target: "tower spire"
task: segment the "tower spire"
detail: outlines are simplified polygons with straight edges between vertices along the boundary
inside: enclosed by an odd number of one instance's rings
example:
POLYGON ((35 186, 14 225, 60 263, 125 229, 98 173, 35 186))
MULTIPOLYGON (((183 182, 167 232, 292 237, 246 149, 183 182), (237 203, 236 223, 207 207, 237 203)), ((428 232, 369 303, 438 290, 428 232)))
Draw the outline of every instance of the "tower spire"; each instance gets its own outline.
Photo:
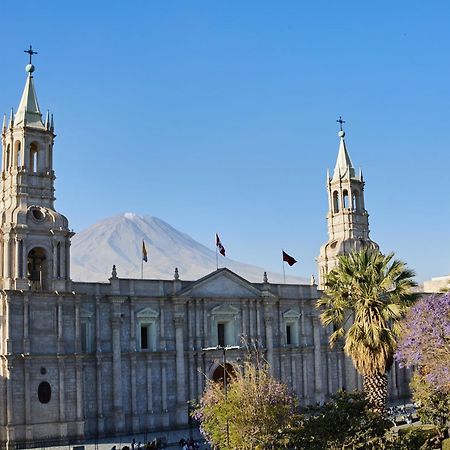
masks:
POLYGON ((29 50, 24 50, 24 52, 29 54, 29 64, 26 65, 25 69, 28 74, 21 100, 14 120, 15 125, 20 125, 27 126, 32 128, 45 129, 44 123, 42 121, 42 115, 39 106, 34 86, 33 75, 32 75, 35 70, 35 67, 32 63, 32 56, 38 53, 33 50, 31 44, 29 50))
POLYGON ((338 156, 332 180, 330 179, 327 170, 327 187, 329 203, 329 208, 327 216, 329 240, 321 247, 317 260, 319 272, 319 289, 324 289, 327 275, 337 264, 339 256, 364 247, 378 248, 377 244, 369 238, 369 229, 368 214, 365 208, 364 195, 364 183, 361 172, 357 177, 345 143, 345 132, 342 126, 344 122, 340 116, 337 121, 341 127, 338 134, 340 140, 338 156))
POLYGON ((340 130, 338 133, 340 140, 339 149, 333 176, 333 180, 339 179, 348 175, 351 177, 355 176, 355 171, 349 154, 346 147, 345 138, 345 132, 343 129, 342 124, 345 122, 340 115, 337 121, 340 125, 340 130))
POLYGON ((44 122, 37 100, 33 80, 34 66, 31 58, 37 53, 31 48, 25 51, 29 56, 26 67, 27 77, 24 89, 16 115, 12 110, 8 128, 3 123, 2 142, 2 176, 0 180, 0 189, 3 194, 0 200, 0 207, 3 219, 0 225, 0 246, 8 257, 0 259, 0 289, 59 291, 70 291, 70 240, 73 234, 70 230, 68 220, 54 208, 55 195, 53 163, 54 127, 53 115, 47 112, 44 122))

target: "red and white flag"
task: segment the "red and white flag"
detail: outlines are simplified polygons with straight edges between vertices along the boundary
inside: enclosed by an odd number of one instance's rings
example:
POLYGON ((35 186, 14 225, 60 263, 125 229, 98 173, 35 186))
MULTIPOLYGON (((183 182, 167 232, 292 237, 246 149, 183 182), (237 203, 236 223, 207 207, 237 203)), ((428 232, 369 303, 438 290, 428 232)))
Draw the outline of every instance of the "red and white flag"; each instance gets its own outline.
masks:
POLYGON ((221 242, 218 234, 216 232, 216 246, 220 254, 225 257, 225 249, 221 242))

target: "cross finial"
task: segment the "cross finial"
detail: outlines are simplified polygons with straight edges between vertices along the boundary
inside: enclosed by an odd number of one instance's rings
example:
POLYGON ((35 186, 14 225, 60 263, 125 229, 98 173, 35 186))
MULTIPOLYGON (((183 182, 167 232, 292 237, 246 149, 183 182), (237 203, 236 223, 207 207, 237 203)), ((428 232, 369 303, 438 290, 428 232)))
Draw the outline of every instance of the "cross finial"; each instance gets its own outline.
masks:
POLYGON ((33 51, 31 44, 30 47, 28 50, 24 50, 24 52, 29 54, 29 64, 32 64, 32 56, 38 53, 38 52, 33 51))
POLYGON ((340 125, 340 131, 343 131, 343 127, 341 126, 345 123, 344 119, 343 121, 341 116, 340 115, 338 120, 335 121, 338 122, 340 125))

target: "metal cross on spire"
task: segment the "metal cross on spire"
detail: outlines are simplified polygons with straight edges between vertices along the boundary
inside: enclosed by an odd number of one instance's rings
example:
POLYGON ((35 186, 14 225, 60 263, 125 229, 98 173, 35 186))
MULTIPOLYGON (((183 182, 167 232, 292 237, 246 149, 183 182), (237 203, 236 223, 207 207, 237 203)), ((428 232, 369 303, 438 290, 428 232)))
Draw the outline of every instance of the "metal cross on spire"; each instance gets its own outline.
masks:
POLYGON ((32 64, 32 56, 38 53, 38 52, 33 51, 31 44, 30 47, 28 50, 24 50, 24 52, 29 54, 29 64, 32 64))
POLYGON ((342 120, 342 118, 340 115, 338 120, 335 121, 338 122, 340 125, 340 131, 343 131, 343 129, 342 125, 347 122, 343 121, 345 120, 342 120))

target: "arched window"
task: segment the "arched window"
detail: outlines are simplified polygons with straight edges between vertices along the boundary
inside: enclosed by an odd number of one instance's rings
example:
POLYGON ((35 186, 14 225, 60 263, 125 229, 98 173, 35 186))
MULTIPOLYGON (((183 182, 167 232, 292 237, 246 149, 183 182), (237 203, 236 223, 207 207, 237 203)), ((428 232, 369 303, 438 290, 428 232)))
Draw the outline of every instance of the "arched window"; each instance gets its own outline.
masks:
POLYGON ((333 193, 333 212, 335 213, 339 212, 339 198, 338 193, 339 192, 335 191, 333 193))
POLYGON ((345 190, 343 192, 343 208, 349 208, 349 197, 348 192, 349 191, 345 190))
POLYGON ((32 143, 30 146, 30 162, 29 167, 30 165, 30 171, 33 173, 37 173, 38 169, 38 147, 36 143, 32 143))
POLYGON ((353 210, 358 211, 360 210, 359 199, 359 193, 355 191, 352 196, 352 208, 353 210))
POLYGON ((44 249, 40 247, 36 247, 31 250, 28 254, 27 261, 27 277, 29 281, 32 290, 46 290, 48 287, 48 271, 46 257, 46 253, 44 249))
POLYGON ((5 170, 9 170, 10 162, 10 144, 8 144, 6 152, 6 153, 5 170))
POLYGON ((21 143, 20 141, 16 141, 15 145, 15 149, 17 157, 17 167, 21 167, 22 163, 21 148, 21 143))

